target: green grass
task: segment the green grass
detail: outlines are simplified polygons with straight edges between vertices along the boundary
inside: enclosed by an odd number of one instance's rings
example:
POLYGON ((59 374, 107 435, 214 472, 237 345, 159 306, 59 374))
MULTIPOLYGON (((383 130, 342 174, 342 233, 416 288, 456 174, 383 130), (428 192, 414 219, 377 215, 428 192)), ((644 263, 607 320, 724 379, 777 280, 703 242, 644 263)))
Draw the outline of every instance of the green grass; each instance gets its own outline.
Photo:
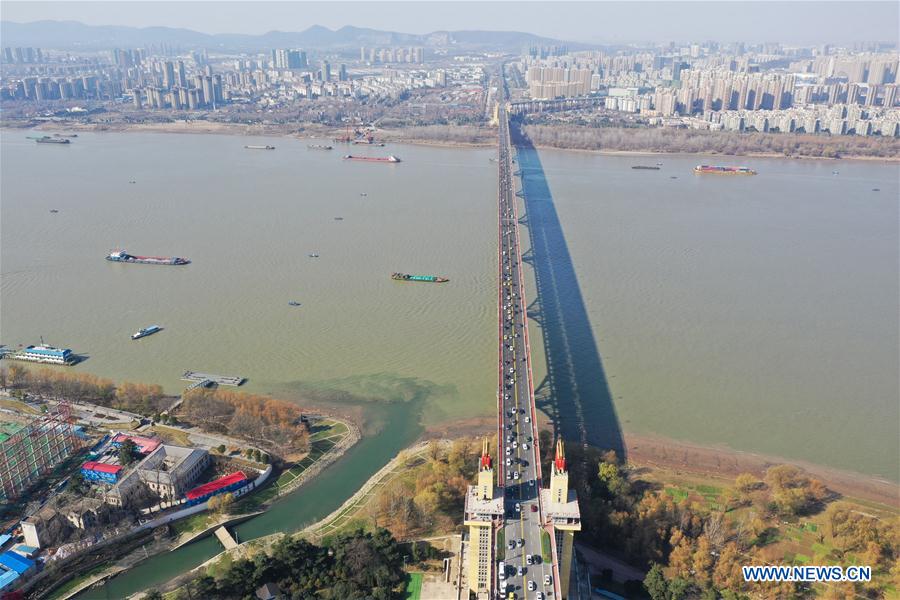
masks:
POLYGON ((198 532, 207 526, 208 520, 208 512, 204 512, 173 522, 172 527, 177 536, 185 533, 191 533, 198 532))
POLYGON ((550 536, 548 532, 542 530, 541 535, 542 557, 543 562, 548 564, 552 562, 552 554, 551 541, 550 536))
POLYGON ((409 580, 408 580, 404 598, 406 600, 420 600, 423 581, 423 573, 419 573, 409 573, 409 580))
POLYGON ((497 541, 496 552, 498 560, 505 560, 505 533, 503 529, 500 529, 497 535, 497 541))
POLYGON ((680 502, 687 498, 690 492, 679 488, 666 488, 665 493, 671 496, 675 502, 680 502))
POLYGON ((55 590, 50 597, 52 599, 62 598, 64 597, 78 586, 90 578, 95 576, 105 570, 107 565, 101 565, 83 574, 74 578, 55 590))

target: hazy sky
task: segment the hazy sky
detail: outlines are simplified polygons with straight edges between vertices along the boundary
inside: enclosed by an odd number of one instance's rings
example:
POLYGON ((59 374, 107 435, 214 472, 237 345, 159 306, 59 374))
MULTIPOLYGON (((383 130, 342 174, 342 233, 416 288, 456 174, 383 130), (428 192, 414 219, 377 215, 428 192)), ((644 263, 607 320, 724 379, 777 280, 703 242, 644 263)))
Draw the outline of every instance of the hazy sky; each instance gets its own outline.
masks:
POLYGON ((0 0, 0 14, 4 20, 21 22, 47 19, 75 20, 94 25, 163 26, 188 28, 208 33, 263 33, 271 30, 300 31, 316 23, 333 29, 348 25, 413 33, 422 33, 444 29, 480 29, 524 31, 561 39, 593 42, 718 40, 723 41, 777 41, 785 43, 851 43, 855 41, 897 41, 900 18, 900 2, 812 1, 786 2, 774 1, 746 2, 727 0, 696 2, 667 1, 645 2, 525 2, 517 1, 481 2, 383 2, 371 1, 339 2, 236 2, 213 0, 186 2, 121 0, 114 2, 57 1, 53 2, 0 0))

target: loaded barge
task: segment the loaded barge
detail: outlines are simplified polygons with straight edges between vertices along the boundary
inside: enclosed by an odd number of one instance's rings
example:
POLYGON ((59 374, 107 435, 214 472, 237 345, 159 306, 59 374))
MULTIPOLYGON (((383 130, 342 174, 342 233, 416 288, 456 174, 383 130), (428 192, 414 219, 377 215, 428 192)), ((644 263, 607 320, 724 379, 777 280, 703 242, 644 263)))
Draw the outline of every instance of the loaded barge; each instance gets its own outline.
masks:
POLYGON ((437 283, 449 282, 448 278, 430 275, 413 275, 395 272, 391 276, 392 279, 400 281, 430 282, 437 283))
POLYGON ((747 167, 733 166, 723 166, 699 165, 694 168, 693 172, 696 174, 709 174, 732 175, 756 175, 757 172, 747 167))
POLYGON ((356 156, 348 154, 343 157, 346 160, 364 161, 371 162, 401 163, 401 159, 393 155, 389 155, 388 157, 374 157, 356 156))
POLYGON ((166 265, 186 265, 192 262, 188 259, 180 257, 163 257, 143 256, 131 255, 121 250, 110 253, 105 259, 113 262, 119 262, 143 264, 166 265))

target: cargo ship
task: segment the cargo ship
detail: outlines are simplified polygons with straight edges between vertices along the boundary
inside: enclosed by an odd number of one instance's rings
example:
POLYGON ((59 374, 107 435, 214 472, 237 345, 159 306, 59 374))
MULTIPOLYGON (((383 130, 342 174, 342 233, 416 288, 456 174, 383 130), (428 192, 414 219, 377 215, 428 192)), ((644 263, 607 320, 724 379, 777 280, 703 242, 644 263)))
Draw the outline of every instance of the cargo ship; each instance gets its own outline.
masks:
POLYGON ((348 154, 343 157, 346 160, 351 160, 373 162, 377 162, 400 163, 401 159, 393 155, 389 155, 388 157, 374 157, 356 156, 348 154))
POLYGON ((406 281, 427 282, 440 283, 449 282, 448 278, 430 275, 413 275, 395 272, 391 276, 392 279, 400 281, 406 281))
POLYGON ((153 334, 158 332, 162 330, 161 326, 155 325, 151 325, 138 331, 131 336, 131 340, 136 340, 153 334))
POLYGON ((275 148, 274 146, 268 145, 245 145, 244 148, 246 149, 269 150, 274 150, 275 148))
POLYGON ((698 165, 693 170, 695 174, 710 174, 733 175, 756 175, 757 172, 747 167, 727 166, 698 165))
POLYGON ((43 137, 35 139, 35 141, 40 144, 40 143, 53 144, 70 144, 71 140, 67 138, 43 137))
POLYGON ((143 256, 131 255, 122 250, 112 252, 106 258, 106 260, 114 262, 136 263, 141 264, 170 265, 186 265, 192 262, 188 259, 179 257, 163 257, 143 256))

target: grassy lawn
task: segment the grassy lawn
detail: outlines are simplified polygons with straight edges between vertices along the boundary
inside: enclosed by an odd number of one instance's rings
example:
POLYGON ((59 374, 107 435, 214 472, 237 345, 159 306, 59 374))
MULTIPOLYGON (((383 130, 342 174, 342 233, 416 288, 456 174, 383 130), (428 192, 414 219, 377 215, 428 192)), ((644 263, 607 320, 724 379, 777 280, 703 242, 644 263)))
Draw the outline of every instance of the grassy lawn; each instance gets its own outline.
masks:
POLYGON ((173 522, 172 527, 177 536, 185 533, 190 533, 199 532, 207 526, 208 520, 208 512, 204 512, 173 522))
POLYGON ((158 434, 165 442, 177 445, 189 447, 193 445, 190 443, 188 433, 182 430, 160 425, 155 425, 149 429, 158 434))
POLYGON ((64 597, 82 583, 104 571, 107 565, 101 565, 83 574, 74 578, 55 590, 50 597, 51 600, 64 597))
POLYGON ((0 407, 19 412, 30 414, 40 414, 40 411, 29 405, 21 401, 7 398, 0 398, 0 407))
POLYGON ((543 562, 550 564, 552 561, 551 551, 552 553, 550 534, 542 530, 541 535, 542 557, 543 562))
POLYGON ((497 543, 496 552, 498 560, 505 560, 505 531, 502 529, 500 529, 497 535, 497 543))
POLYGON ((423 580, 423 573, 409 573, 409 578, 404 598, 407 600, 420 600, 423 580))

